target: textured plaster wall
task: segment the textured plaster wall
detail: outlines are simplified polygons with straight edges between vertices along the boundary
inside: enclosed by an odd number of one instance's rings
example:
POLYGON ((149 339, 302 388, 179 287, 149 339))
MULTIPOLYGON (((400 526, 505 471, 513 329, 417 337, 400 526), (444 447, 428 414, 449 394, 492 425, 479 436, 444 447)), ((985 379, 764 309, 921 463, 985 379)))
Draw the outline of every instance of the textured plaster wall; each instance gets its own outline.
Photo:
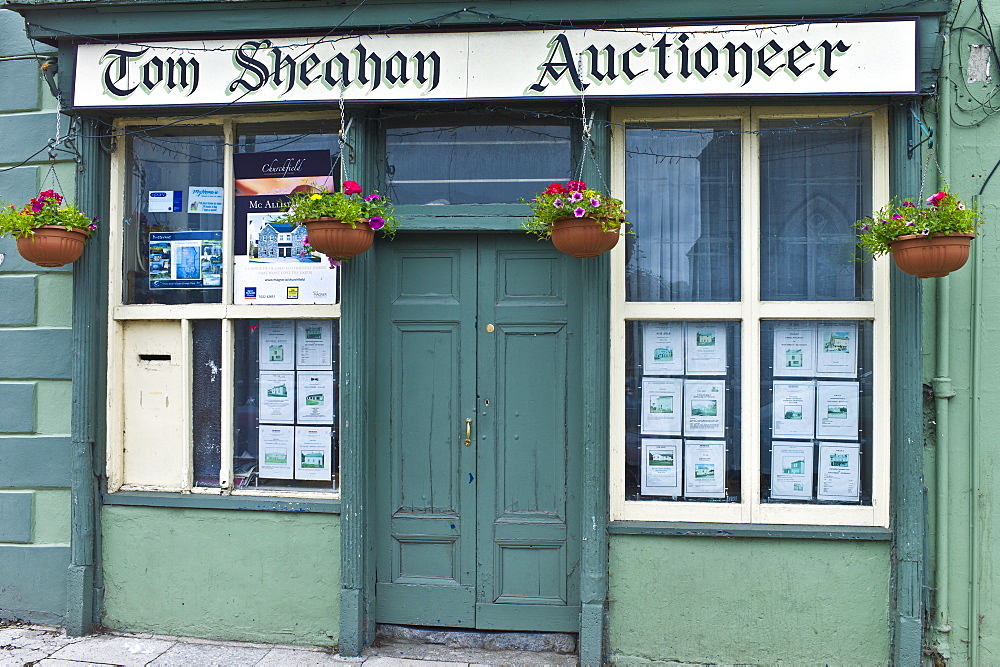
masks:
POLYGON ((610 605, 609 652, 615 665, 673 661, 703 664, 886 664, 889 659, 889 617, 890 545, 884 542, 643 536, 613 536, 610 545, 610 605))
POLYGON ((305 645, 334 646, 338 637, 340 562, 339 516, 323 514, 105 506, 102 511, 105 615, 102 623, 113 629, 234 640, 263 641, 305 645))

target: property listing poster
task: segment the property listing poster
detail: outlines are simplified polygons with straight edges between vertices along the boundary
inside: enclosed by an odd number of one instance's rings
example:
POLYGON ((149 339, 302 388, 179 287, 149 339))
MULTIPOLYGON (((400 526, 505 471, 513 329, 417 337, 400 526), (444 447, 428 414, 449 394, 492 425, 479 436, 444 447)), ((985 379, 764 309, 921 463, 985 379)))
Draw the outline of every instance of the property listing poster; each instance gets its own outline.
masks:
POLYGON ((772 442, 771 485, 770 498, 775 499, 787 499, 794 500, 811 499, 813 495, 813 473, 814 445, 810 442, 772 442))
POLYGON ((294 479, 313 480, 330 480, 332 475, 331 456, 332 429, 328 427, 296 426, 295 431, 295 446, 294 479))
POLYGON ((727 329, 725 324, 719 323, 705 323, 689 322, 686 326, 686 342, 685 347, 687 375, 724 375, 727 371, 727 329))
POLYGON ((641 476, 641 494, 653 496, 682 496, 681 482, 682 458, 682 440, 644 438, 641 442, 641 455, 642 459, 641 476))
POLYGON ((295 333, 293 320, 261 320, 258 327, 258 362, 260 370, 293 370, 295 357, 295 333))
POLYGON ((684 495, 688 497, 719 498, 725 498, 726 464, 725 442, 686 441, 684 449, 684 495))
POLYGON ((725 437, 726 404, 725 395, 725 380, 686 380, 684 384, 684 432, 685 436, 708 437, 725 437))
POLYGON ((333 355, 334 348, 333 341, 333 320, 296 320, 296 369, 301 370, 326 370, 332 368, 334 360, 333 355))
POLYGON ((860 485, 860 443, 823 442, 819 446, 819 458, 817 498, 821 500, 851 502, 859 501, 860 485))
POLYGON ((859 433, 859 409, 860 397, 859 382, 826 382, 818 381, 816 385, 816 438, 824 439, 857 440, 859 433))
POLYGON ((643 373, 650 375, 684 375, 684 337, 685 327, 683 322, 645 322, 643 326, 643 373))
POLYGON ((684 382, 682 379, 660 378, 644 376, 642 380, 642 397, 641 430, 643 434, 662 435, 681 435, 682 423, 682 402, 684 382))
POLYGON ((268 425, 261 425, 259 429, 258 457, 259 473, 260 477, 279 479, 294 479, 293 463, 295 426, 268 425))
POLYGON ((180 231, 176 232, 149 232, 149 289, 222 289, 222 262, 223 252, 221 231, 180 231))
POLYGON ((811 381, 789 381, 775 380, 772 385, 773 390, 772 407, 772 429, 773 437, 778 438, 810 439, 814 437, 815 415, 815 384, 811 381))
POLYGON ((822 322, 817 325, 817 376, 851 378, 857 377, 858 343, 858 327, 857 322, 848 322, 830 323, 822 322))
POLYGON ((332 424, 334 416, 334 375, 332 371, 298 371, 296 391, 297 399, 297 423, 304 424, 332 424))
POLYGON ((306 248, 307 233, 305 227, 275 221, 288 206, 288 194, 334 189, 330 152, 326 150, 304 150, 287 152, 237 153, 234 157, 235 187, 235 222, 236 236, 234 248, 234 303, 241 304, 265 303, 334 304, 338 298, 337 268, 331 266, 327 258, 319 253, 309 252, 306 248))
POLYGON ((260 371, 258 382, 259 404, 259 421, 264 423, 291 424, 295 423, 295 385, 296 379, 294 371, 260 371))
POLYGON ((773 348, 773 376, 790 377, 810 377, 815 375, 815 359, 816 325, 810 322, 786 322, 775 326, 773 348))

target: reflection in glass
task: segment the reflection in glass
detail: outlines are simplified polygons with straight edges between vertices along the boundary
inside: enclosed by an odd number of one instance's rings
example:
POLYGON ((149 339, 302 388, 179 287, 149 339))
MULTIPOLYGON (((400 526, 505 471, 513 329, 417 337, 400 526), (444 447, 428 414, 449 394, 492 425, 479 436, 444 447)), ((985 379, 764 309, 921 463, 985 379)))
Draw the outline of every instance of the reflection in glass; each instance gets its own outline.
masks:
POLYGON ((872 212, 872 168, 871 123, 866 117, 820 124, 814 119, 787 119, 762 121, 760 137, 761 225, 761 300, 871 300, 871 263, 857 261, 859 255, 853 223, 872 212))
POLYGON ((220 482, 221 448, 221 380, 222 360, 221 337, 221 322, 217 320, 194 320, 192 324, 191 376, 192 388, 192 427, 194 486, 218 487, 220 482))
POLYGON ((738 121, 704 124, 663 124, 626 130, 626 204, 634 233, 626 236, 626 298, 630 301, 735 301, 739 299, 740 250, 740 135, 738 121))
POLYGON ((625 423, 626 435, 625 495, 627 500, 644 500, 702 502, 740 502, 740 330, 738 322, 630 321, 626 325, 625 423))
POLYGON ((233 487, 237 489, 299 489, 334 490, 339 486, 338 413, 339 320, 235 320, 234 465, 233 487))
POLYGON ((185 126, 144 131, 143 128, 131 128, 126 147, 126 172, 125 217, 123 224, 123 302, 127 304, 146 304, 220 303, 221 299, 222 273, 222 208, 212 203, 221 202, 223 182, 223 140, 220 127, 196 127, 185 126))
POLYGON ((389 196, 395 204, 470 204, 515 203, 521 198, 529 199, 552 182, 571 179, 571 148, 569 127, 557 125, 457 125, 449 127, 398 127, 387 129, 386 142, 389 196))
POLYGON ((815 321, 763 321, 761 333, 761 502, 871 505, 872 463, 872 323, 864 320, 846 321, 819 320, 815 321))

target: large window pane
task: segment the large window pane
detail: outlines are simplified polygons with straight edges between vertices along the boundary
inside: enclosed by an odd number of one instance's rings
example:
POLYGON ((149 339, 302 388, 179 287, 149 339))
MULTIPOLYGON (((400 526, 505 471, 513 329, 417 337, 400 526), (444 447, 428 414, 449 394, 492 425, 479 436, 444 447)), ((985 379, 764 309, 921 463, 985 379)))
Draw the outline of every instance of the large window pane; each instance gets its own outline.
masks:
POLYGON ((738 322, 628 321, 626 327, 625 420, 626 424, 626 499, 701 502, 740 502, 740 330, 738 322))
POLYGON ((869 321, 821 321, 762 321, 761 376, 761 502, 871 505, 872 475, 872 327, 869 321))
POLYGON ((221 322, 217 320, 197 320, 192 322, 191 376, 192 392, 192 426, 194 486, 218 487, 220 483, 221 448, 222 376, 221 322))
POLYGON ((126 211, 123 223, 123 302, 127 304, 147 304, 217 303, 221 301, 222 273, 222 205, 223 169, 224 152, 221 128, 206 126, 158 129, 131 128, 126 147, 126 211))
POLYGON ((761 300, 866 300, 871 298, 871 263, 860 261, 853 222, 872 211, 872 169, 871 122, 866 117, 819 124, 815 118, 761 121, 760 144, 761 231, 761 300))
POLYGON ((626 294, 629 301, 734 301, 739 299, 740 253, 740 134, 738 121, 685 124, 663 124, 626 130, 626 203, 634 234, 626 235, 626 294))
POLYGON ((457 124, 452 126, 395 127, 387 129, 386 142, 389 195, 395 204, 469 204, 516 203, 521 198, 530 199, 552 182, 571 179, 571 157, 570 128, 564 125, 500 124, 457 124))
POLYGON ((235 325, 235 380, 234 489, 337 489, 339 480, 338 449, 339 412, 338 379, 339 351, 339 322, 335 320, 238 320, 235 325))

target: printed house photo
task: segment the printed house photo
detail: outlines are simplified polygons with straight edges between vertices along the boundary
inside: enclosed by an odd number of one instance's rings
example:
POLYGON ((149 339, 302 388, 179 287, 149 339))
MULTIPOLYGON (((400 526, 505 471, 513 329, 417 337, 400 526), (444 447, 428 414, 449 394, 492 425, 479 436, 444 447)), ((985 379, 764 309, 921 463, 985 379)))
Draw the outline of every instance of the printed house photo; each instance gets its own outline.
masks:
POLYGON ((672 361, 674 357, 672 348, 666 347, 658 347, 654 349, 654 361, 672 361))
POLYGON ((715 478, 715 466, 712 464, 695 464, 695 468, 694 475, 696 479, 711 479, 715 478))
POLYGON ((669 467, 674 465, 674 452, 649 452, 649 465, 656 466, 669 467))
POLYGON ((717 416, 717 400, 704 400, 702 401, 692 401, 691 408, 691 415, 696 416, 713 417, 717 416))
POLYGON ((674 412, 674 408, 673 404, 674 398, 671 394, 662 396, 654 397, 649 406, 649 412, 659 414, 671 414, 674 412))

